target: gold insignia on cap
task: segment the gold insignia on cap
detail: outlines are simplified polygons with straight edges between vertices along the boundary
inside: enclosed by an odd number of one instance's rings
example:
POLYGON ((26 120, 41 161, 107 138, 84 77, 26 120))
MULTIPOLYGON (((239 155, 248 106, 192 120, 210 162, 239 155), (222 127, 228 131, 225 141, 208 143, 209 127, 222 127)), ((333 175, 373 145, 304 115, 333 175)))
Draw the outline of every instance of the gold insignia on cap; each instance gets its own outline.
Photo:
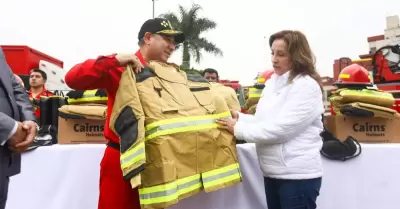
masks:
POLYGON ((161 24, 162 26, 167 27, 168 27, 168 23, 166 21, 162 21, 161 24))
POLYGON ((167 20, 168 21, 164 20, 161 22, 161 24, 162 26, 168 28, 172 29, 171 23, 167 20))

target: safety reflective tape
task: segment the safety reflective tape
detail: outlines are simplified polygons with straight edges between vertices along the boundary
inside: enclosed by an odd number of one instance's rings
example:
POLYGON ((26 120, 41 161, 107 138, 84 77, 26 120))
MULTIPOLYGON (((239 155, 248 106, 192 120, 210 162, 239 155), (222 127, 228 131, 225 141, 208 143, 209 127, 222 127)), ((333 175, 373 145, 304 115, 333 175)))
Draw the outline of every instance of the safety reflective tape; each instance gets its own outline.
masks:
POLYGON ((342 78, 350 78, 350 74, 340 74, 339 77, 342 78))
POLYGON ((374 97, 381 98, 394 99, 393 95, 391 93, 375 91, 373 90, 364 89, 362 90, 344 90, 340 91, 339 95, 342 96, 361 96, 374 97))
POLYGON ((219 126, 216 122, 217 119, 227 118, 231 118, 230 112, 222 112, 224 113, 210 115, 200 116, 187 117, 168 119, 163 120, 155 122, 146 126, 146 140, 149 140, 159 136, 185 132, 199 130, 216 128, 219 126))
POLYGON ((217 169, 203 173, 202 175, 202 179, 204 188, 207 188, 226 183, 234 180, 241 179, 240 169, 239 168, 239 164, 236 163, 231 165, 217 169))
POLYGON ((261 94, 249 94, 249 98, 260 98, 261 96, 261 94))
POLYGON ((202 188, 202 183, 200 178, 200 174, 196 174, 185 178, 179 179, 173 182, 161 185, 151 187, 141 188, 139 189, 140 203, 144 205, 160 203, 172 201, 178 199, 182 195, 198 189, 202 188))
POLYGON ((68 98, 68 102, 70 103, 79 102, 86 102, 103 101, 107 101, 108 99, 108 97, 107 96, 103 97, 100 97, 95 95, 97 91, 98 90, 88 90, 84 92, 81 98, 68 98))
MULTIPOLYGON (((342 73, 344 74, 339 74, 339 78, 348 79, 351 77, 350 74, 346 74, 342 73)), ((372 78, 371 75, 368 75, 368 78, 371 79, 372 78)))
POLYGON ((263 89, 251 88, 249 90, 249 98, 260 98, 262 93, 263 89))
POLYGON ((68 102, 70 103, 79 102, 87 102, 102 101, 106 101, 109 99, 106 97, 90 97, 86 98, 82 98, 76 99, 68 98, 68 102))
POLYGON ((144 142, 142 142, 138 144, 135 146, 127 151, 121 154, 120 159, 121 168, 124 169, 125 169, 138 162, 145 159, 145 146, 144 142))

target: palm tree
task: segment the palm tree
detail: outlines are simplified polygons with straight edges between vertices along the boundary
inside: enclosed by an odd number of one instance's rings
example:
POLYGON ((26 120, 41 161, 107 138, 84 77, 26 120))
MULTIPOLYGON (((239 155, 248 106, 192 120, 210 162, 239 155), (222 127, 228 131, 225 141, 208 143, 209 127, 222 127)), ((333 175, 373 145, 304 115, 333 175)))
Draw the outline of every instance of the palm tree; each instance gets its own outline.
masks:
POLYGON ((188 10, 183 7, 184 6, 179 5, 179 9, 180 17, 172 12, 160 15, 160 17, 167 19, 171 24, 172 27, 181 31, 185 34, 186 38, 185 42, 181 45, 177 46, 177 48, 183 47, 182 66, 186 69, 190 69, 190 63, 192 57, 198 63, 202 60, 202 49, 206 52, 216 55, 224 56, 222 50, 218 48, 215 44, 205 38, 200 36, 202 33, 216 28, 217 24, 212 20, 203 17, 199 17, 198 13, 203 8, 199 5, 195 4, 188 10))

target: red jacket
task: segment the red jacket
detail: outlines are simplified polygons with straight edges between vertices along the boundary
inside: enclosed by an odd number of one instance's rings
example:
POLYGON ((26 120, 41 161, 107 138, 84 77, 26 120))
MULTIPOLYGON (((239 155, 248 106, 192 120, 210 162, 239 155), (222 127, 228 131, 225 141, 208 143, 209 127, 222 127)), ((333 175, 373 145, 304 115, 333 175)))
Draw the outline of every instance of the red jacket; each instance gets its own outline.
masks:
MULTIPOLYGON (((124 67, 120 66, 116 58, 115 59, 116 54, 106 56, 100 56, 96 59, 89 59, 82 63, 76 65, 69 71, 67 73, 65 77, 65 81, 68 86, 73 89, 78 90, 105 89, 107 92, 108 100, 108 104, 107 117, 105 126, 104 133, 105 138, 114 142, 119 143, 119 138, 109 127, 109 123, 115 99, 115 96, 118 89, 120 80, 124 67)), ((146 64, 139 50, 135 55, 137 56, 144 66, 146 64)))
MULTIPOLYGON (((44 87, 43 90, 40 94, 36 95, 35 99, 39 100, 40 102, 40 97, 42 96, 46 97, 53 96, 53 93, 52 93, 46 89, 44 87)), ((38 119, 40 116, 40 108, 37 108, 35 111, 35 115, 38 119)), ((31 88, 28 92, 28 95, 31 99, 33 96, 31 88)))

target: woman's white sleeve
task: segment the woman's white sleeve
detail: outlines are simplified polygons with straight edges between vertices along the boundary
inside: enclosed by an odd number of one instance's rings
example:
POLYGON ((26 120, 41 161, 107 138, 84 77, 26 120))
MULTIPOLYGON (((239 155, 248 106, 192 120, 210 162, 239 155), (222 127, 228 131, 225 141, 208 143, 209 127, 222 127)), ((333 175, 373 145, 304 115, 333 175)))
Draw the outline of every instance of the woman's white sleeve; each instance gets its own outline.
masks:
POLYGON ((254 122, 254 117, 255 119, 254 115, 246 114, 239 112, 238 111, 239 117, 238 121, 245 122, 247 123, 254 122))
POLYGON ((297 86, 295 82, 294 85, 288 93, 288 97, 282 105, 282 108, 279 114, 273 119, 264 120, 258 120, 250 123, 248 122, 239 120, 234 127, 234 134, 236 138, 250 142, 266 144, 275 144, 284 143, 294 138, 298 134, 299 134, 311 124, 325 111, 322 104, 322 94, 318 84, 315 82, 311 82, 301 82, 297 86))

